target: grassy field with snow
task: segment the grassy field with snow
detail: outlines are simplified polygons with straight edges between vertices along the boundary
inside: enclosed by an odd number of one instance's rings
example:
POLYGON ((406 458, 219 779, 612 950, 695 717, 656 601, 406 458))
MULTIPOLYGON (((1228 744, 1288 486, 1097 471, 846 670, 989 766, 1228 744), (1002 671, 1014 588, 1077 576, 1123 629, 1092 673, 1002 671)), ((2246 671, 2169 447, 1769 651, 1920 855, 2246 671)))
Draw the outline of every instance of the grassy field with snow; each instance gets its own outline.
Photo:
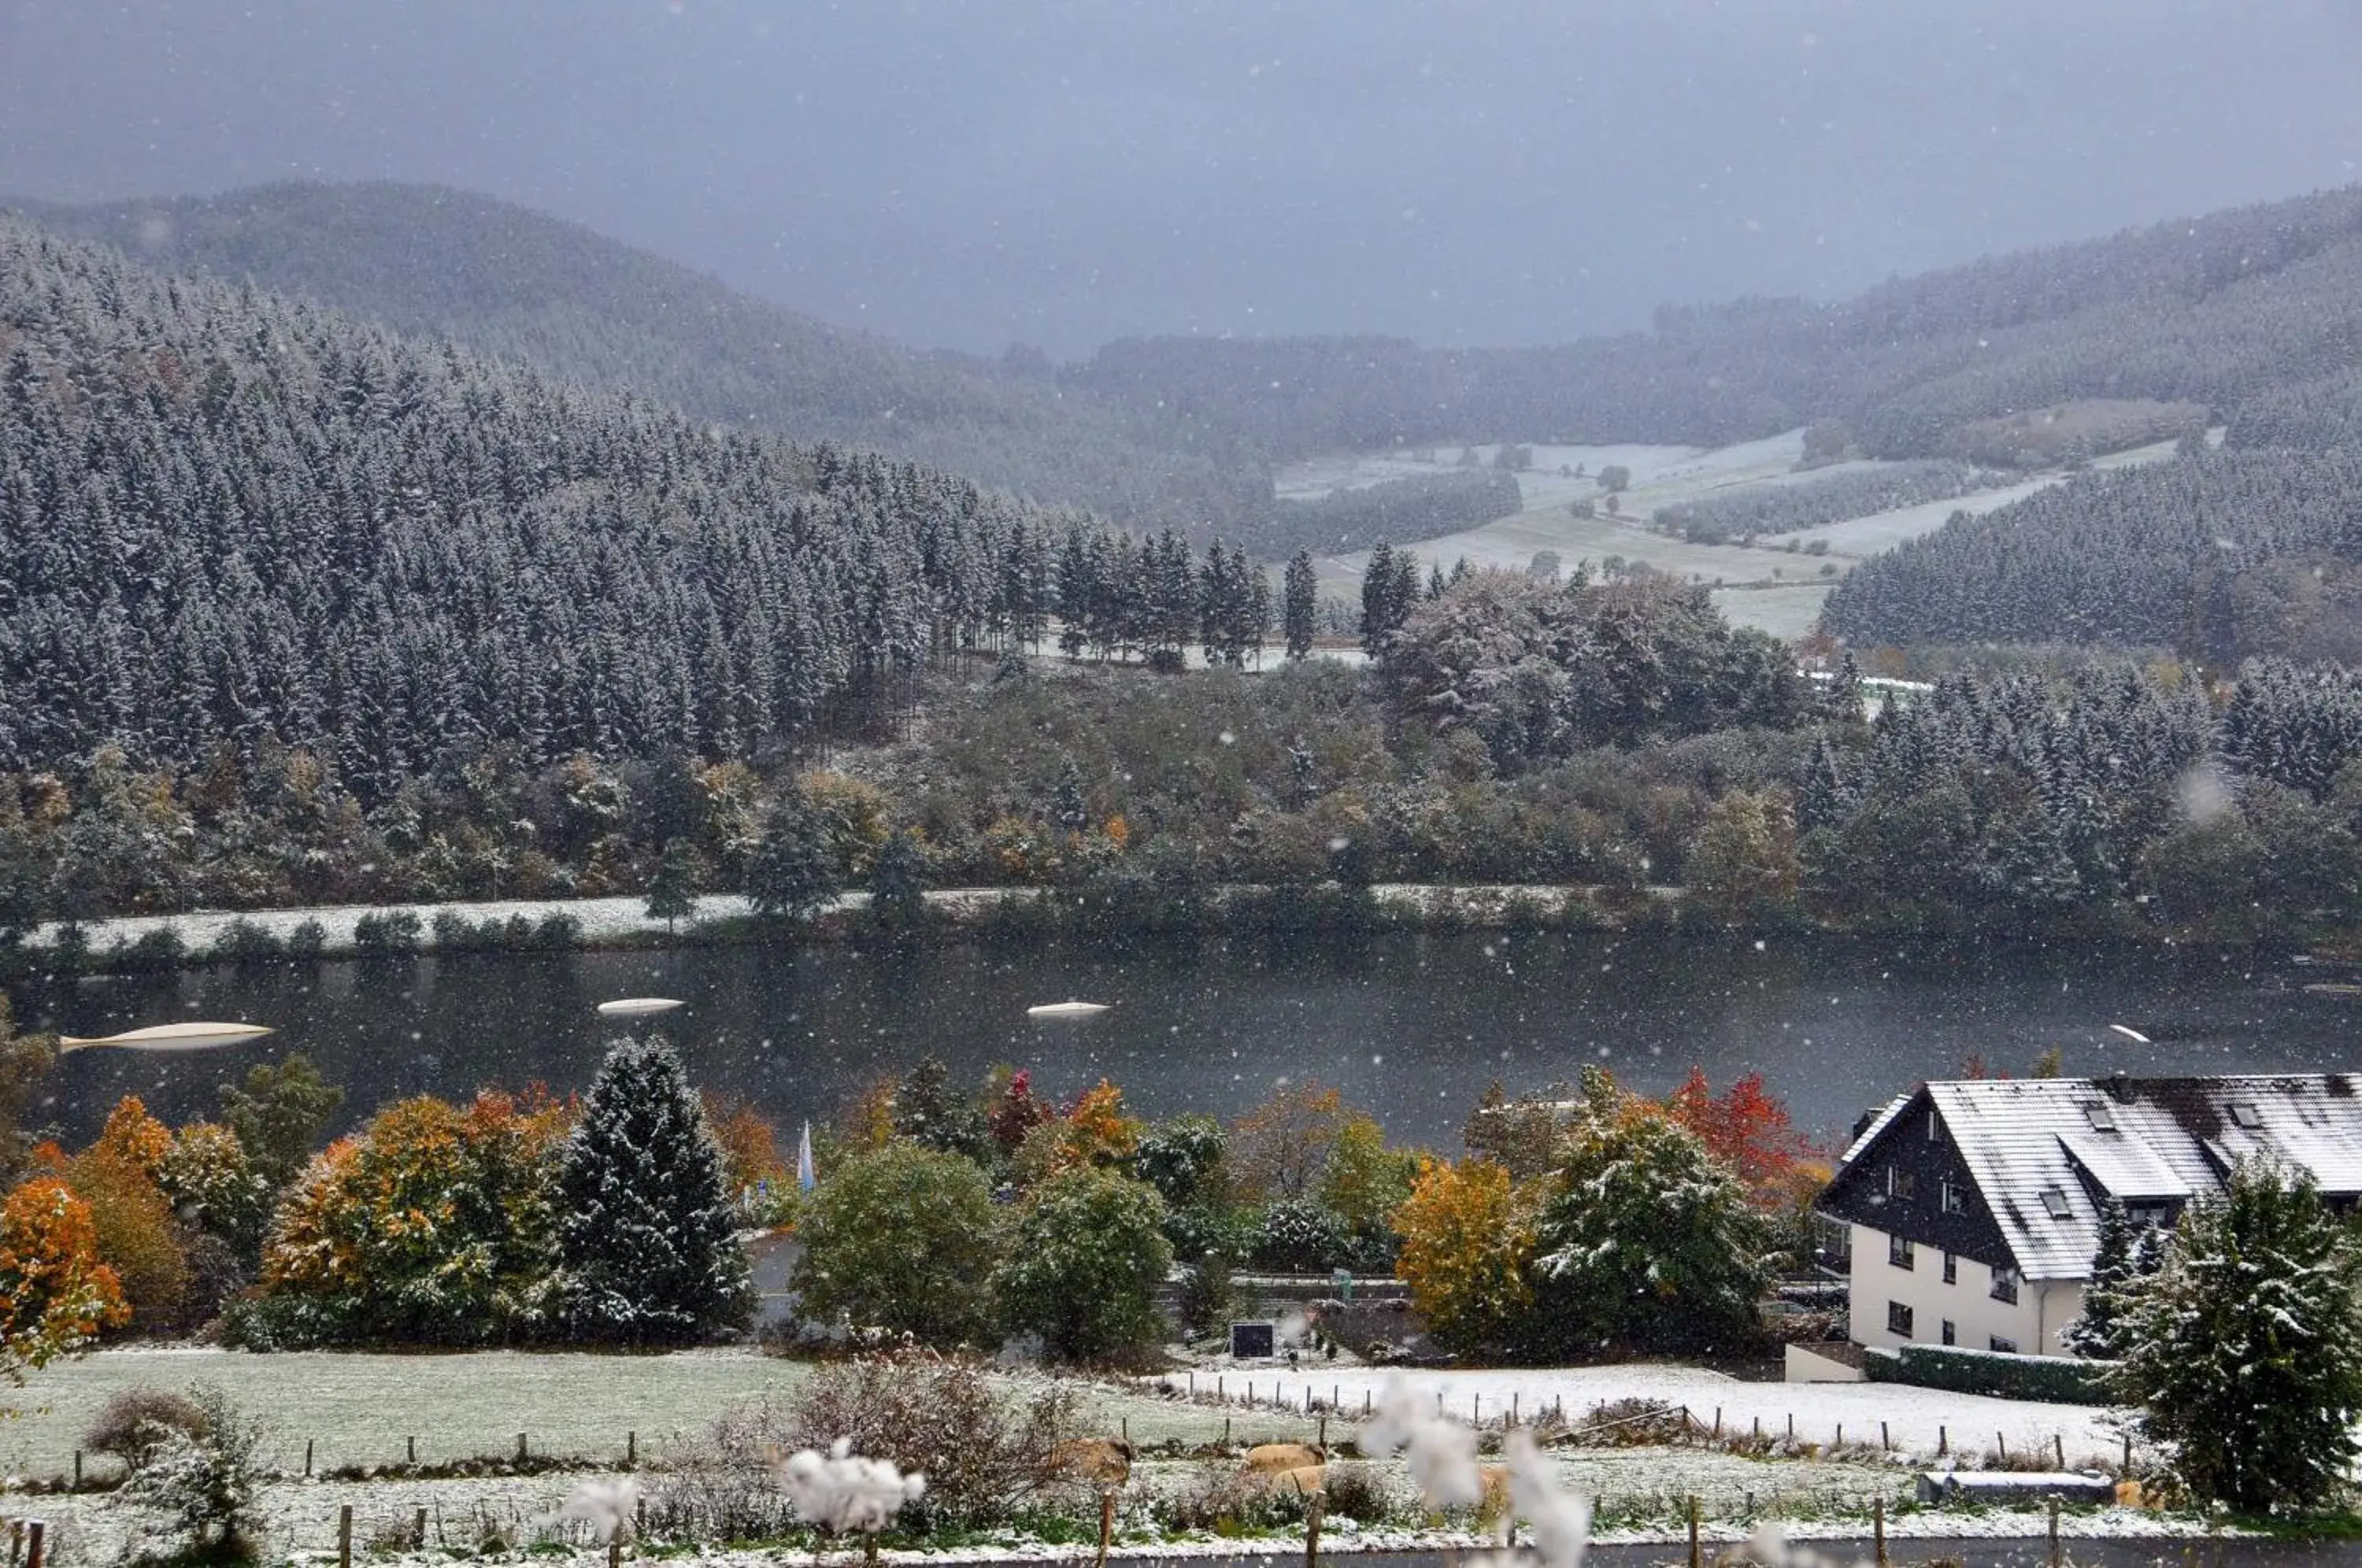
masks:
MULTIPOLYGON (((661 1492, 667 1459, 721 1414, 749 1400, 789 1400, 813 1374, 810 1366, 736 1349, 612 1357, 567 1353, 249 1354, 194 1347, 113 1350, 45 1369, 14 1397, 21 1415, 0 1425, 0 1456, 9 1475, 38 1479, 66 1472, 83 1429, 110 1395, 129 1387, 216 1383, 269 1426, 266 1462, 295 1473, 264 1488, 272 1560, 333 1551, 338 1507, 355 1508, 356 1542, 376 1560, 428 1562, 479 1551, 491 1537, 538 1557, 550 1514, 586 1474, 611 1474, 635 1432, 644 1486, 661 1492), (305 1440, 313 1441, 315 1469, 400 1464, 414 1436, 422 1464, 513 1452, 520 1430, 535 1454, 581 1459, 588 1472, 458 1478, 300 1479, 305 1440), (429 1517, 425 1551, 398 1550, 421 1509, 429 1517)), ((1733 1540, 1770 1519, 1802 1536, 1853 1536, 1878 1498, 1896 1537, 2038 1536, 2038 1510, 1923 1510, 1910 1500, 1917 1471, 1930 1463, 1979 1464, 1999 1437, 2020 1456, 2063 1440, 2070 1463, 2112 1460, 2120 1450, 2109 1412, 1883 1386, 1805 1386, 1749 1382, 1686 1365, 1639 1364, 1619 1367, 1405 1374, 1413 1389, 1493 1427, 1514 1396, 1526 1414, 1560 1403, 1573 1416, 1604 1400, 1640 1397, 1685 1403, 1705 1421, 1718 1409, 1727 1431, 1782 1435, 1793 1416, 1797 1441, 1757 1454, 1703 1446, 1552 1449, 1562 1485, 1599 1500, 1599 1540, 1677 1540, 1695 1496, 1710 1540, 1733 1540), (1879 1446, 1878 1420, 1890 1423, 1893 1450, 1879 1446)), ((1345 1408, 1327 1428, 1332 1443, 1353 1435, 1362 1394, 1378 1395, 1395 1375, 1370 1369, 1255 1372, 1256 1407, 1186 1401, 1144 1382, 1076 1384, 1084 1431, 1129 1436, 1144 1452, 1122 1501, 1120 1535, 1150 1546, 1149 1499, 1204 1485, 1238 1468, 1237 1449, 1255 1441, 1311 1440, 1320 1426, 1300 1411, 1306 1391, 1345 1408), (1193 1452, 1186 1459, 1149 1454, 1169 1441, 1193 1452)), ((104 1494, 39 1499, 67 1563, 111 1562, 139 1538, 141 1518, 104 1494)), ((2192 1521, 2136 1510, 2083 1508, 2069 1515, 2065 1533, 2081 1537, 2188 1533, 2192 1521)), ((1334 1548, 1440 1549, 1472 1543, 1451 1531, 1359 1530, 1341 1521, 1334 1548)), ((968 1551, 969 1558, 1050 1558, 1073 1554, 1021 1540, 968 1551)), ((1154 1539, 1156 1555, 1222 1555, 1240 1543, 1154 1539)), ((1377 1467, 1391 1487, 1408 1493, 1408 1475, 1395 1460, 1377 1467)), ((1228 1369, 1223 1387, 1238 1396, 1249 1373, 1228 1369)))
MULTIPOLYGON (((1668 537, 1652 527, 1655 512, 1718 492, 1796 483, 1806 478, 1882 466, 1857 459, 1799 476, 1793 469, 1802 455, 1802 430, 1780 436, 1711 450, 1672 447, 1534 447, 1530 467, 1518 473, 1524 509, 1483 526, 1409 545, 1420 559, 1522 570, 1542 551, 1556 553, 1563 569, 1618 557, 1713 587, 1715 602, 1732 622, 1793 639, 1810 632, 1831 585, 1862 559, 1939 527, 1955 512, 1982 513, 2066 480, 2065 469, 2044 470, 2007 487, 1959 499, 1889 510, 1767 539, 1761 544, 1700 545, 1668 537), (1618 498, 1618 516, 1606 515, 1595 475, 1610 463, 1629 468, 1633 482, 1618 498), (1591 518, 1574 516, 1570 504, 1588 498, 1600 505, 1591 518), (1826 548, 1820 557, 1804 553, 1816 543, 1826 548), (1580 467, 1584 478, 1561 472, 1580 467)), ((1276 481, 1282 493, 1310 496, 1436 469, 1400 452, 1325 458, 1284 470, 1276 481)), ((1322 592, 1354 599, 1368 557, 1359 552, 1318 558, 1322 592)), ((2107 469, 2169 458, 2175 444, 2163 442, 2109 455, 2091 466, 2107 469)), ((1477 453, 1488 461, 1496 447, 1482 447, 1477 453)))

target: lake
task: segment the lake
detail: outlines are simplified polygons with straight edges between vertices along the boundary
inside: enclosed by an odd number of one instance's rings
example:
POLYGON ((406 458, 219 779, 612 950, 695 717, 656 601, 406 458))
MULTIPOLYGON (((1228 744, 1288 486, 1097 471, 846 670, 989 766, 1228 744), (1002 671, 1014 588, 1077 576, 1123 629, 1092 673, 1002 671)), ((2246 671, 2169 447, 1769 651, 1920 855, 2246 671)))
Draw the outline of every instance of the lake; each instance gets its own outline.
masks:
POLYGON ((251 1019, 280 1032, 253 1044, 198 1056, 79 1052, 60 1063, 49 1112, 79 1142, 127 1091, 171 1121, 212 1112, 216 1084, 254 1062, 301 1048, 349 1091, 348 1122, 395 1096, 542 1082, 561 1093, 587 1085, 603 1043, 624 1032, 594 1012, 597 1002, 633 994, 679 998, 689 1005, 660 1021, 702 1085, 742 1097, 785 1126, 831 1113, 861 1086, 932 1051, 970 1082, 999 1062, 1032 1068, 1038 1090, 1064 1098, 1112 1077, 1139 1113, 1237 1112, 1286 1081, 1318 1078, 1381 1117, 1395 1138, 1454 1150, 1464 1114, 1496 1077, 1515 1091, 1572 1077, 1586 1062, 1606 1066, 1629 1087, 1661 1093, 1697 1063, 1716 1085, 1760 1070, 1803 1129, 1840 1142, 1860 1112, 1922 1077, 1956 1076, 1973 1053, 1997 1072, 2023 1074, 2052 1045, 2073 1074, 2362 1069, 2356 1000, 2305 990, 2323 970, 2238 950, 1934 947, 1805 936, 1767 941, 1603 934, 1387 934, 1320 946, 1239 938, 1127 954, 1084 943, 688 947, 667 951, 447 957, 44 981, 10 988, 20 1025, 94 1035, 177 1018, 251 1019), (1071 997, 1116 1004, 1096 1019, 1031 1021, 1026 1006, 1071 997), (2114 1022, 2151 1036, 2146 1047, 2109 1032, 2114 1022))

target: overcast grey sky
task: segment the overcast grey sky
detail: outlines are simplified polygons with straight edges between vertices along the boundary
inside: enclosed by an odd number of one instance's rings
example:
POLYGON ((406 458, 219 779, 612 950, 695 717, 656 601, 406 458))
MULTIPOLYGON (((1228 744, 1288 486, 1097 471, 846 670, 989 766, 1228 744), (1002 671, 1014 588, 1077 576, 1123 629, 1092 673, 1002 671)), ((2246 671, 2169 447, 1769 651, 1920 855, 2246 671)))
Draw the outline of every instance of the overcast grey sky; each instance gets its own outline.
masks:
POLYGON ((800 309, 920 343, 991 351, 1020 338, 1070 357, 1116 335, 1381 331, 1438 343, 1544 341, 1643 324, 1652 304, 1759 293, 1831 296, 1899 271, 2356 180, 2362 155, 2362 5, 2354 0, 1289 0, 1281 4, 1042 0, 759 4, 753 0, 0 0, 0 193, 61 199, 211 192, 271 179, 392 177, 476 188, 579 220, 800 309))

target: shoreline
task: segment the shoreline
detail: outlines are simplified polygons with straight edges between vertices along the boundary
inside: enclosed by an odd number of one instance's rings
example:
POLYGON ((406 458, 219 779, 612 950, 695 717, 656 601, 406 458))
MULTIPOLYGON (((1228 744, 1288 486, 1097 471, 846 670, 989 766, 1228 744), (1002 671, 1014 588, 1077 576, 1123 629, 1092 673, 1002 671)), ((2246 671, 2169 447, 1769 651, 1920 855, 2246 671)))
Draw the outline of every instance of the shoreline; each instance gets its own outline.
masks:
POLYGON ((922 941, 1062 936, 1157 941, 1278 933, 1411 932, 1626 933, 1727 939, 1891 940, 1927 947, 2036 944, 2055 938, 2127 948, 2251 949, 2270 944, 2190 942, 2165 929, 2120 923, 2009 936, 1979 931, 1900 932, 1839 926, 1791 911, 1754 923, 1718 921, 1695 909, 1684 889, 1527 884, 1375 884, 1360 890, 1331 882, 1308 885, 1224 884, 1165 893, 1110 914, 1093 911, 1093 888, 1020 886, 926 889, 920 921, 897 929, 870 920, 868 892, 843 892, 811 916, 779 925, 759 921, 744 894, 703 893, 677 922, 647 915, 643 895, 542 900, 494 900, 182 911, 40 923, 15 947, 15 971, 43 967, 82 974, 128 974, 292 961, 388 960, 445 955, 635 951, 846 942, 884 937, 922 941), (360 922, 409 916, 416 924, 390 942, 363 938, 360 922))

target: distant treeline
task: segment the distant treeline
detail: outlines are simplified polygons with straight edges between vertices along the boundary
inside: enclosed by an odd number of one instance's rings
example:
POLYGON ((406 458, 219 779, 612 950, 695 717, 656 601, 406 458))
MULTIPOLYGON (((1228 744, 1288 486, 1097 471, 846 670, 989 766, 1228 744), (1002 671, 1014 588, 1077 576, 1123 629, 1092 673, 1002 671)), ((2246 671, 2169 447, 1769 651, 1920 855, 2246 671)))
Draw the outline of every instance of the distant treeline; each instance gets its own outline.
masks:
POLYGON ((1364 550, 1380 541, 1419 541, 1471 529, 1519 512, 1524 501, 1514 473, 1486 469, 1445 470, 1430 475, 1415 475, 1353 489, 1335 491, 1315 501, 1279 501, 1273 521, 1256 535, 1265 549, 1277 554, 1305 548, 1322 555, 1364 550))
POLYGON ((1782 484, 1754 485, 1656 510, 1655 522, 1677 526, 1693 542, 1716 543, 1750 535, 1774 535, 1805 529, 1889 510, 1957 498, 2007 481, 2003 476, 1964 462, 1935 459, 1866 469, 1843 470, 1782 484))
POLYGON ((1987 260, 1887 283, 1834 306, 1762 298, 1660 312, 1652 331, 1521 349, 1431 349, 1385 337, 1125 340, 1070 367, 1020 350, 995 361, 911 351, 738 295, 698 274, 553 219, 483 197, 418 186, 285 184, 211 198, 39 211, 42 222, 114 242, 149 264, 300 293, 413 332, 431 332, 604 391, 627 388, 728 429, 759 428, 938 465, 1007 493, 1088 507, 1126 525, 1180 527, 1198 546, 1219 536, 1275 560, 1304 536, 1271 491, 1274 467, 1319 453, 1472 440, 1724 444, 1821 421, 1840 422, 1872 458, 1974 457, 1979 423, 2090 399, 2182 403, 2271 441, 2319 447, 2349 438, 2356 403, 2350 355, 2362 336, 2362 189, 2344 190, 1987 260))
POLYGON ((2351 188, 1985 260, 1887 283, 1834 306, 1771 299, 1660 312, 1652 332, 1525 349, 1429 349, 1392 338, 1152 339, 1113 343, 1064 378, 1163 427, 1165 440, 1200 453, 1250 452, 1266 458, 1462 438, 1472 431, 1502 439, 1725 444, 1822 420, 1843 421, 1867 455, 1888 458, 1947 456, 1952 434, 1972 422, 2081 399, 2148 399, 2204 404, 2237 426, 2244 409, 2279 410, 2279 390, 2346 372, 2362 333, 2362 188, 2351 188))
POLYGON ((2362 648, 2362 447, 2319 453, 2235 447, 2223 451, 2196 450, 2168 462, 2079 477, 1977 517, 1957 516, 1939 530, 1861 564, 1831 592, 1821 622, 1827 633, 1856 646, 1916 643, 2054 643, 2164 647, 2218 662, 2260 654, 2356 659, 2362 648))
POLYGON ((1084 506, 1126 524, 1182 525, 1198 544, 1261 521, 1273 502, 1268 477, 1221 454, 1195 454, 1141 428, 1131 415, 1039 376, 956 356, 923 354, 738 293, 707 276, 540 213, 467 192, 387 182, 340 185, 286 182, 207 197, 74 207, 22 204, 44 226, 115 245, 149 268, 205 274, 318 301, 413 334, 434 334, 602 392, 631 392, 734 431, 759 430, 870 450, 953 471, 981 485, 1047 502, 1084 506))

